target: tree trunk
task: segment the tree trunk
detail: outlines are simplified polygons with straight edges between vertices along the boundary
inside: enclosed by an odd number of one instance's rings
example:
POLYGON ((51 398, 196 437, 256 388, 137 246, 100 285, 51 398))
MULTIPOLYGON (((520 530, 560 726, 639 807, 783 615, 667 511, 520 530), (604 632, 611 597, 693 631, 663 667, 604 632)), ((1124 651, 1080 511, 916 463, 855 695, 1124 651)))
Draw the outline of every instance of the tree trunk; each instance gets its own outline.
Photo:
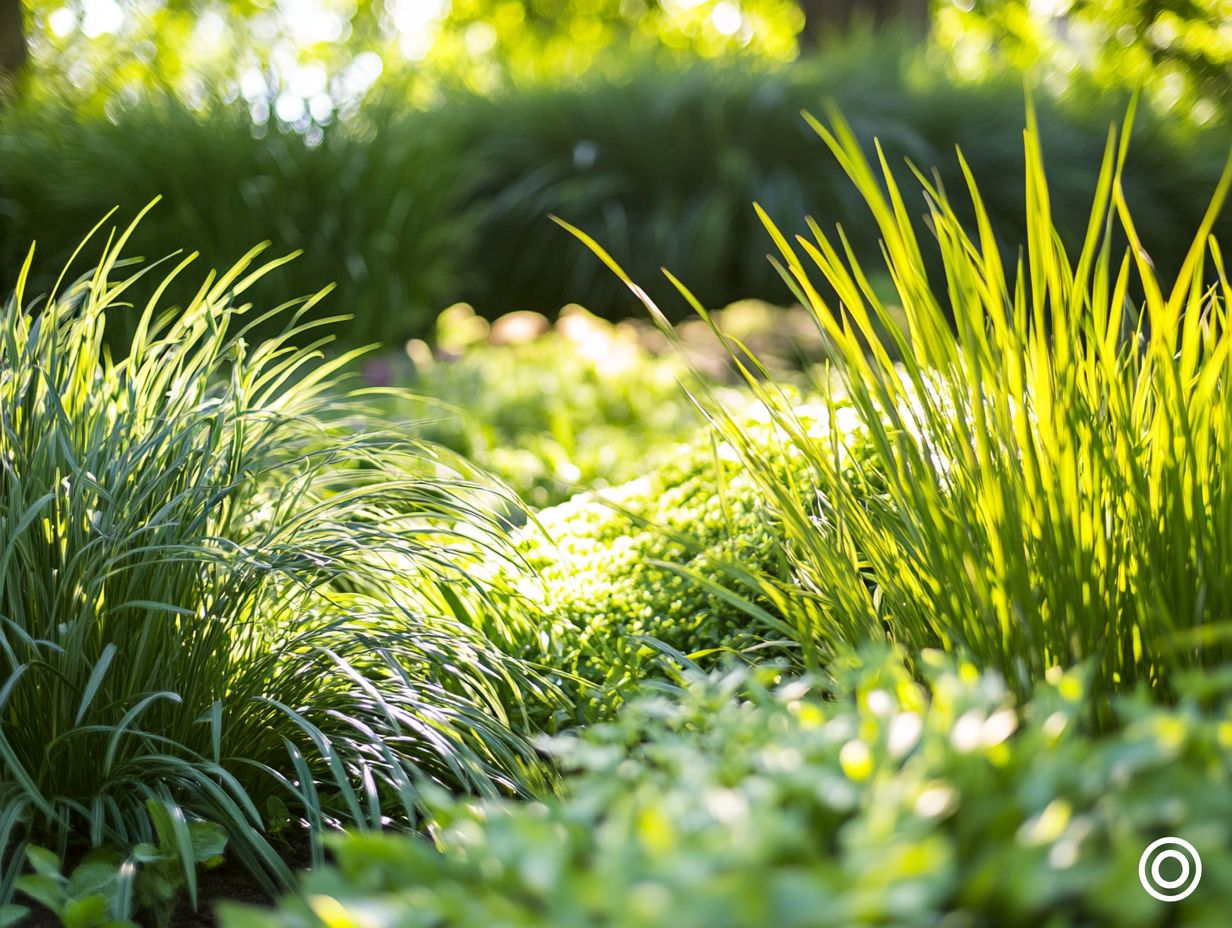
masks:
POLYGON ((21 0, 0 0, 0 98, 8 94, 13 88, 27 58, 27 50, 23 19, 21 0))
POLYGON ((929 0, 800 0, 806 18, 800 42, 805 47, 817 47, 829 39, 849 31, 854 25, 863 24, 878 29, 894 23, 905 27, 905 31, 918 33, 922 37, 927 35, 929 22, 929 0))

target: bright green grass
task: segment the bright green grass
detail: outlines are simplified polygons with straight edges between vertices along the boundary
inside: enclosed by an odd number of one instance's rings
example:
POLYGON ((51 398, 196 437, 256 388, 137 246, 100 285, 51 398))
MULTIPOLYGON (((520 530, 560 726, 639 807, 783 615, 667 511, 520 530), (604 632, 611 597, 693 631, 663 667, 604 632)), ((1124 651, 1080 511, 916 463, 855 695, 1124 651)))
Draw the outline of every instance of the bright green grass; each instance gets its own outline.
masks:
MULTIPOLYGON (((1026 135, 1026 248, 1016 265, 1005 265, 979 191, 960 156, 976 221, 971 229, 959 220, 948 192, 918 174, 945 275, 931 277, 910 216, 919 208, 905 198, 879 148, 876 169, 840 116, 817 129, 868 205, 879 230, 897 307, 874 291, 841 229, 833 236, 811 221, 811 235, 788 240, 763 212, 786 276, 825 334, 839 386, 873 449, 867 460, 886 485, 878 496, 842 474, 841 432, 813 438, 775 383, 749 376, 749 383, 810 467, 817 492, 783 479, 737 417, 712 404, 718 430, 739 453, 782 528, 782 548, 795 567, 792 582, 764 581, 781 592, 811 664, 842 643, 889 636, 911 652, 934 646, 961 649, 1025 692, 1052 667, 1094 662, 1096 695, 1142 683, 1163 687, 1174 670, 1228 658, 1232 610, 1232 400, 1229 395, 1228 281, 1220 248, 1208 235, 1232 179, 1230 159, 1177 277, 1161 280, 1140 243, 1121 185, 1130 126, 1109 134, 1085 239, 1077 254, 1067 253, 1056 231, 1033 112, 1026 135)), ((730 340, 731 353, 756 372, 756 360, 730 340)))

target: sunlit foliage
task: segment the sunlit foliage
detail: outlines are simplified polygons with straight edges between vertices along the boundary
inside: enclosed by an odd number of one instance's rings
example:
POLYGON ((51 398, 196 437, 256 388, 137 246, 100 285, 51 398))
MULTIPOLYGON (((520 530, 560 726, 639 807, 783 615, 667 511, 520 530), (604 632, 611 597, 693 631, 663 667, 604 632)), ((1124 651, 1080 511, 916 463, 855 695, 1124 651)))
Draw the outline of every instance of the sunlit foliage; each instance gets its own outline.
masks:
POLYGON ((935 40, 951 54, 951 63, 963 76, 981 78, 995 62, 1035 71, 1057 90, 1067 88, 1078 77, 1092 79, 1097 89, 1134 86, 1140 81, 1156 108, 1190 117, 1200 124, 1220 117, 1232 84, 1232 3, 1227 0, 972 0, 947 0, 936 5, 935 40))
POLYGON ((674 60, 739 52, 770 60, 793 59, 803 18, 796 0, 504 0, 496 3, 473 0, 242 0, 236 4, 209 0, 29 0, 26 4, 34 73, 43 94, 70 93, 88 107, 132 102, 151 90, 169 90, 189 103, 202 103, 212 94, 248 100, 258 123, 271 119, 306 130, 354 104, 382 74, 422 101, 443 84, 458 83, 480 90, 527 79, 575 77, 593 70, 597 56, 622 60, 632 57, 674 60))
MULTIPOLYGON (((760 61, 783 62, 798 58, 805 17, 799 0, 332 0, 25 0, 33 80, 28 93, 71 96, 87 107, 130 103, 151 90, 170 90, 190 104, 202 105, 212 95, 247 100, 258 123, 274 120, 306 132, 349 110, 379 81, 423 104, 452 84, 485 91, 513 84, 574 78, 599 70, 621 71, 632 61, 678 62, 686 59, 744 56, 760 61)), ((1229 0, 933 0, 929 46, 950 76, 979 81, 1003 69, 1032 71, 1053 91, 1131 89, 1141 81, 1157 110, 1176 112, 1201 124, 1220 118, 1232 79, 1232 4, 1229 0)))

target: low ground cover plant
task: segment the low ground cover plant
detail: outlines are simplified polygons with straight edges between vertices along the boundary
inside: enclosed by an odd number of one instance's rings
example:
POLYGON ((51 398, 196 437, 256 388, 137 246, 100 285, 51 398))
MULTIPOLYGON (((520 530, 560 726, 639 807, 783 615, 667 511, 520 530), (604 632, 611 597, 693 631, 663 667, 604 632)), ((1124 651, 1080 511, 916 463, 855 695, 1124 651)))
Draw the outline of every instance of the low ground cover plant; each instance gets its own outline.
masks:
MULTIPOLYGON (((631 690, 680 662, 713 665, 721 656, 745 652, 751 659, 801 661, 797 630, 785 624, 779 597, 766 597, 770 577, 789 582, 793 566, 782 550, 783 527, 766 507, 759 485, 747 475, 737 450, 705 430, 690 442, 672 447, 644 476, 612 488, 579 495, 563 504, 541 511, 516 536, 523 570, 505 570, 500 581, 518 593, 509 610, 521 616, 522 641, 516 650, 557 671, 576 676, 586 685, 570 688, 585 719, 603 716, 631 690)), ((750 408, 746 413, 744 437, 758 445, 781 481, 804 489, 810 484, 809 465, 784 434, 750 408)), ((831 431, 851 426, 850 410, 795 406, 811 435, 824 442, 831 431)), ((855 458, 864 452, 857 437, 842 437, 853 456, 845 468, 851 481, 866 479, 855 458)))
MULTIPOLYGON (((229 853, 272 889, 291 877, 279 851, 309 841, 318 862, 323 829, 414 825, 428 783, 491 794, 521 791, 539 782, 539 760, 510 713, 539 687, 532 672, 461 623, 421 612, 415 578, 458 581, 477 538, 495 552, 503 544, 498 524, 448 455, 384 429, 359 395, 337 381, 348 355, 325 362, 303 319, 315 299, 259 313, 240 298, 268 267, 254 264, 255 252, 221 275, 206 274, 190 304, 170 308, 157 298, 175 276, 189 273, 191 256, 165 266, 153 300, 136 308, 124 305, 134 274, 117 270, 130 229, 108 241, 99 264, 86 277, 38 297, 19 286, 0 312, 0 852, 0 902, 9 903, 31 846, 41 846, 68 862, 92 847, 111 846, 135 869, 152 866, 139 849, 157 842, 164 813, 186 843, 195 822, 210 822, 224 831, 229 853), (105 335, 118 314, 128 314, 136 336, 125 356, 112 356, 105 335), (249 342, 251 330, 282 314, 284 336, 249 342)), ((182 877, 195 900, 194 869, 185 857, 182 877)))
POLYGON ((286 899, 276 912, 226 910, 225 928, 287 928, 377 924, 401 928, 598 925, 687 928, 846 925, 1167 925, 1173 910, 1132 886, 1140 850, 1160 834, 1186 834, 1204 858, 1201 891, 1184 901, 1185 924, 1221 926, 1232 891, 1229 695, 1196 679, 1173 708, 1157 708, 1146 691, 1117 701, 1118 734, 1096 738, 1086 723, 1090 668, 1050 672, 1025 703, 1017 702, 999 677, 933 651, 912 655, 908 672, 900 656, 876 650, 832 665, 828 681, 785 680, 759 670, 696 677, 678 691, 645 694, 610 722, 553 742, 552 749, 571 772, 565 797, 538 803, 473 803, 442 800, 433 839, 360 834, 332 841, 338 865, 305 876, 300 895, 286 899))
MULTIPOLYGON (((149 799, 145 805, 154 829, 154 841, 135 844, 128 859, 111 846, 91 849, 68 873, 57 854, 36 845, 27 846, 24 853, 31 872, 18 878, 14 886, 20 895, 40 904, 67 928, 131 928, 136 923, 129 917, 136 913, 158 928, 167 925, 187 883, 196 879, 197 871, 219 866, 227 843, 225 831, 216 823, 203 821, 177 821, 174 811, 163 806, 161 800, 149 799)), ((3 907, 0 924, 20 925, 29 907, 12 904, 3 907)))

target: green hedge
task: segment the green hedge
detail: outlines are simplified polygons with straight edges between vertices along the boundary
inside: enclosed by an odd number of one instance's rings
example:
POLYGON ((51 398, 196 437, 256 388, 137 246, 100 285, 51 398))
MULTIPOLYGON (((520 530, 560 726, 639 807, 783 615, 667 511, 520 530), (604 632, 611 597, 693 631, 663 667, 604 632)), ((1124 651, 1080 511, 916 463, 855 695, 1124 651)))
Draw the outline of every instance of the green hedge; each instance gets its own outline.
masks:
MULTIPOLYGON (((340 285, 331 307, 357 315, 347 338, 391 342, 427 331, 437 310, 462 298, 490 316, 512 309, 552 310, 574 301, 606 315, 641 314, 617 280, 547 217, 553 212, 594 234, 675 315, 685 310, 657 273, 666 264, 712 307, 753 295, 783 303, 789 294, 763 257, 770 242, 749 204, 757 200, 779 220, 797 225, 807 211, 827 225, 841 220, 856 243, 876 242, 866 210, 799 116, 837 102, 865 142, 879 135, 893 164, 906 155, 955 190, 963 187, 952 147, 962 145, 1001 231, 1022 229, 1022 87, 1009 81, 960 89, 925 74, 925 63, 894 48, 861 45, 781 70, 739 70, 716 62, 681 71, 638 70, 623 81, 512 90, 489 99, 453 92, 433 108, 415 112, 390 99, 369 103, 359 114, 329 128, 318 145, 271 128, 254 132, 245 111, 220 105, 203 115, 152 103, 94 118, 63 111, 13 111, 0 118, 0 290, 9 287, 35 233, 45 249, 35 267, 36 283, 45 283, 91 224, 116 204, 128 216, 158 193, 167 196, 136 237, 138 249, 153 257, 192 242, 214 264, 228 264, 264 235, 280 252, 301 247, 307 253, 253 295, 311 292, 331 280, 340 285)), ((1163 273, 1176 267, 1217 175, 1226 139, 1213 136, 1174 137, 1158 124, 1140 128, 1124 181, 1149 250, 1163 273)), ((1057 224, 1070 240, 1082 234, 1107 126, 1120 110, 1104 100, 1097 106, 1042 107, 1057 224)))
MULTIPOLYGON (((450 101, 450 115, 487 159, 475 189, 483 214, 470 266, 483 269, 460 293, 482 311, 551 307, 577 301, 602 315, 644 314, 618 279, 543 217, 555 213, 594 236, 674 320, 692 314, 658 270, 666 266, 710 308, 751 296, 784 305, 791 295, 765 257, 772 244, 750 204, 757 202, 789 232, 806 232, 803 217, 811 214, 828 229, 841 222, 863 262, 877 263, 876 231, 866 206, 801 116, 802 110, 822 118, 827 105, 838 105, 868 148, 877 136, 900 181, 911 183, 906 157, 956 192, 966 189, 954 148, 960 147, 973 169, 1009 260, 1023 243, 1023 86, 1000 79, 981 86, 954 86, 928 74, 926 62, 891 45, 858 45, 773 72, 708 65, 673 74, 639 71, 623 82, 512 91, 502 96, 450 101)), ((1178 127, 1140 121, 1123 182, 1151 255, 1164 275, 1176 270, 1184 256, 1184 243, 1200 220, 1226 154, 1227 138, 1219 133, 1181 136, 1178 127)), ((1038 93, 1044 151, 1048 153, 1055 220, 1071 248, 1082 242, 1108 126, 1120 120, 1126 104, 1107 97, 1058 107, 1038 93)), ((919 201, 907 205, 924 235, 926 208, 919 201)))
MULTIPOLYGON (((923 686, 894 659, 869 653, 828 688, 730 674, 698 679, 680 694, 642 698, 612 721, 551 745, 571 773, 563 798, 534 803, 438 801, 435 841, 384 835, 352 835, 333 842, 337 865, 303 877, 303 896, 284 899, 276 913, 225 909, 225 928, 297 928, 378 924, 392 928, 574 928, 585 925, 691 928, 801 928, 824 925, 971 926, 1224 925, 1232 899, 1232 702, 1225 683, 1191 681, 1176 707, 1155 707, 1146 696, 1121 700, 1116 733, 1095 737, 1086 729, 1087 697, 1081 672, 1053 673, 1025 705, 1015 705, 999 678, 929 651, 916 662, 923 686), (1138 884, 1139 857, 1149 843, 1166 836, 1182 836, 1202 855, 1202 879, 1191 896, 1175 906, 1154 900, 1138 884)), ((1178 863, 1162 865, 1164 879, 1175 878, 1178 863)))

